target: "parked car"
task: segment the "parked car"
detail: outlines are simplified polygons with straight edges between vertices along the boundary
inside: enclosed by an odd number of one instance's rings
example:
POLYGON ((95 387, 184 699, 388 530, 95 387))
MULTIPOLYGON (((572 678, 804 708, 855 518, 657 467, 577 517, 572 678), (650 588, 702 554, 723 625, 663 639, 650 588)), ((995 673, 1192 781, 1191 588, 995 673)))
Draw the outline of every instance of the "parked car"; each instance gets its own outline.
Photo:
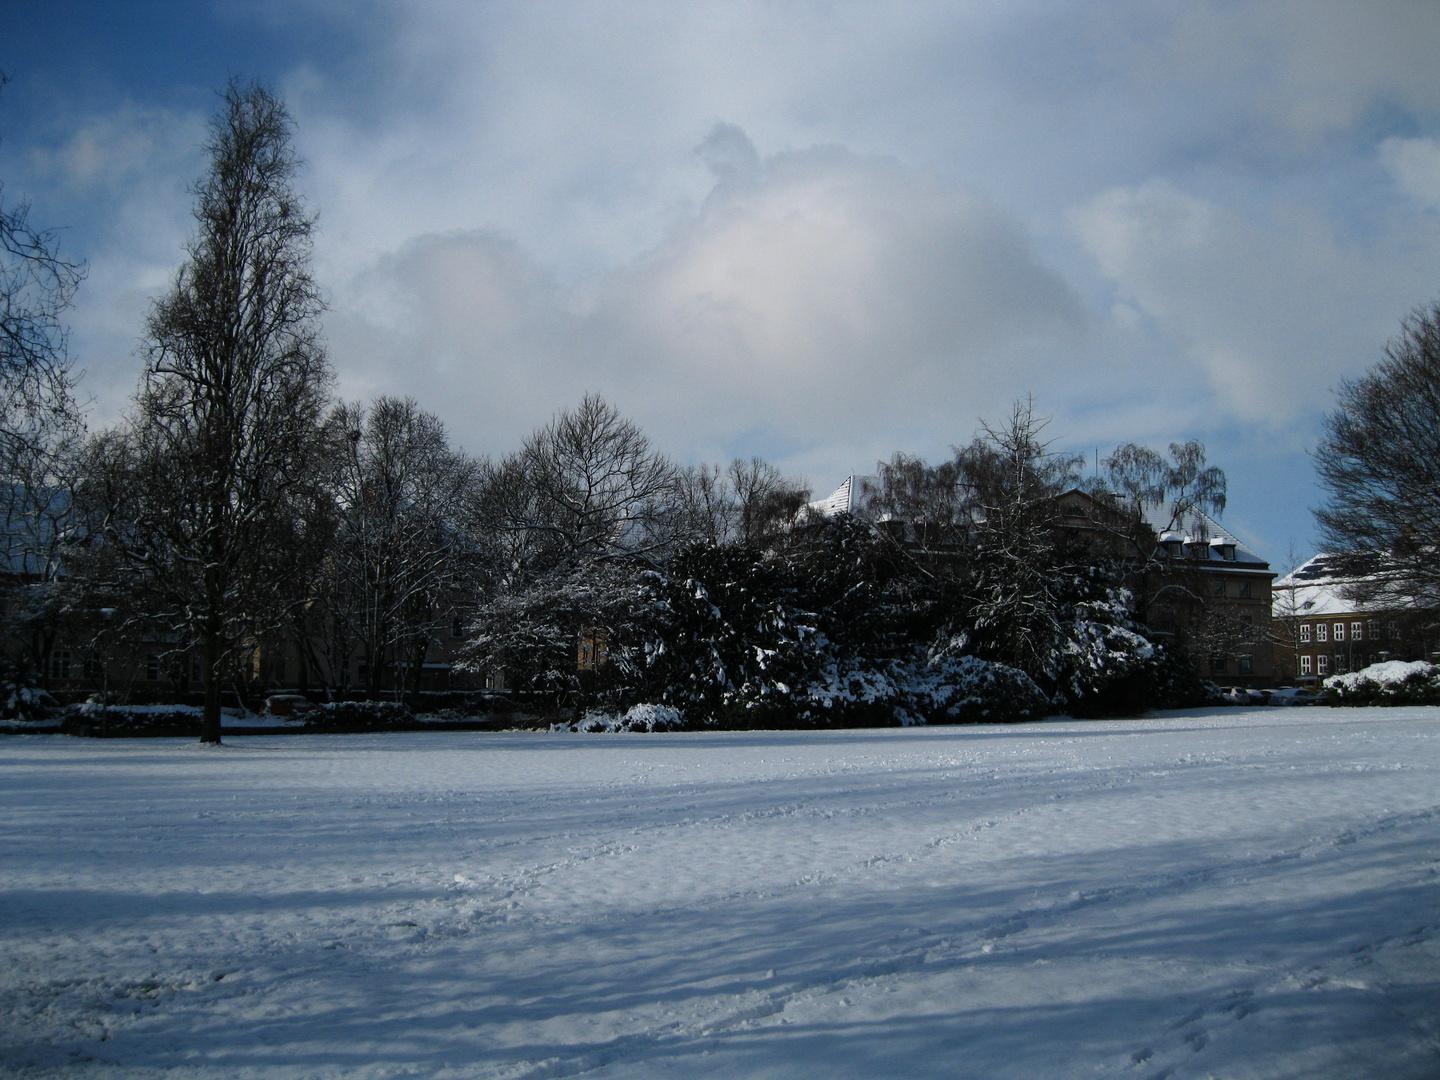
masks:
POLYGON ((1249 704, 1256 705, 1261 705, 1269 703, 1272 691, 1265 689, 1246 689, 1249 704))
POLYGON ((299 694, 275 694, 267 697, 261 710, 261 715, 267 715, 279 717, 289 717, 302 715, 318 707, 307 698, 299 694))
POLYGON ((1310 705, 1316 704, 1320 700, 1318 695, 1308 689, 1292 687, 1283 687, 1272 692, 1270 698, 1270 704, 1287 706, 1310 705))
POLYGON ((1248 692, 1245 689, 1237 687, 1230 687, 1221 691, 1221 698, 1224 703, 1232 705, 1247 705, 1251 704, 1248 692))

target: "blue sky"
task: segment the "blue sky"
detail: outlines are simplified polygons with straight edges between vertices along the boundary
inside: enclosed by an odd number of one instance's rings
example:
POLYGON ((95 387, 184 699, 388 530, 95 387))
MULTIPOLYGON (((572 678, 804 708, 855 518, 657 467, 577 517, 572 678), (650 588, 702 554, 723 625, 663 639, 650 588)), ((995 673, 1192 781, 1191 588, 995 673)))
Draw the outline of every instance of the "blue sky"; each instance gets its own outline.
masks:
POLYGON ((1308 457, 1338 381, 1371 365, 1405 313, 1440 294, 1440 5, 1317 2, 653 3, 78 3, 17 1, 0 44, 0 181, 92 268, 71 320, 97 427, 121 413, 140 370, 134 351, 148 302, 172 279, 190 226, 188 185, 205 166, 198 150, 217 90, 232 75, 264 78, 288 100, 307 167, 301 186, 322 220, 314 269, 331 302, 325 330, 345 397, 406 392, 443 417, 456 440, 477 453, 500 454, 589 389, 605 394, 681 462, 762 454, 824 492, 897 450, 938 458, 1030 393, 1061 448, 1103 454, 1118 443, 1201 439, 1232 481, 1228 524, 1277 564, 1312 549, 1313 474, 1308 457))

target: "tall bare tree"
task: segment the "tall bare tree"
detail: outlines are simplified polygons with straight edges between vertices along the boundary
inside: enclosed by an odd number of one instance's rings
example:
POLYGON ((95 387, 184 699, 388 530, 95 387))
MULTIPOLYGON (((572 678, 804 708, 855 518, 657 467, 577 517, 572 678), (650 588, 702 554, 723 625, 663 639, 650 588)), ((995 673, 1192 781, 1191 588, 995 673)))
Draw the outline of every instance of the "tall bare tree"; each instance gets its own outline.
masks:
POLYGON ((1035 414, 1031 400, 1016 401, 1007 422, 993 426, 982 421, 982 434, 956 453, 955 463, 968 504, 965 515, 972 523, 968 578, 971 632, 988 656, 1032 672, 1045 670, 1069 614, 1068 577, 1059 573, 1061 563, 1074 560, 1078 553, 1066 550, 1065 534, 1056 528, 1060 515, 1057 496, 1075 481, 1082 458, 1054 452, 1043 436, 1050 420, 1035 414))
POLYGON ((654 448, 639 428, 596 394, 587 394, 576 409, 561 411, 551 423, 535 431, 520 449, 489 470, 486 484, 493 527, 509 536, 510 583, 524 586, 526 577, 623 555, 643 558, 659 555, 681 532, 676 505, 676 468, 654 448))
MULTIPOLYGON (((87 271, 84 264, 61 256, 59 234, 56 230, 37 228, 30 223, 30 204, 23 201, 6 207, 0 181, 0 443, 32 442, 45 437, 55 416, 71 421, 78 413, 73 394, 73 374, 67 348, 68 333, 63 317, 87 271)), ((9 80, 0 71, 0 88, 9 80)))
POLYGON ((1396 581, 1404 581, 1410 597, 1426 597, 1432 606, 1440 594, 1440 420, 1440 304, 1414 311, 1402 324, 1401 333, 1386 345, 1384 359, 1359 379, 1343 381, 1337 393, 1337 407, 1325 420, 1324 434, 1314 454, 1320 481, 1330 494, 1315 514, 1324 544, 1341 556, 1339 565, 1359 578, 1368 577, 1394 591, 1396 581), (1387 575, 1373 575, 1375 554, 1386 555, 1387 575))
MULTIPOLYGON (((86 272, 84 264, 61 256, 59 232, 32 226, 28 202, 5 205, 0 181, 0 563, 27 583, 8 605, 8 632, 21 646, 19 662, 43 677, 58 626, 61 559, 71 534, 74 508, 70 495, 83 424, 74 393, 74 374, 68 352, 64 314, 86 272)), ((0 72, 0 88, 8 81, 0 72)))
POLYGON ((442 624, 448 626, 460 602, 472 606, 490 564, 484 545, 473 528, 481 471, 479 463, 450 446, 442 422, 411 399, 382 397, 368 409, 358 405, 341 406, 335 420, 348 442, 338 474, 339 525, 330 559, 333 615, 359 651, 368 672, 367 689, 373 696, 379 689, 384 669, 395 658, 406 664, 417 693, 422 664, 442 624))
POLYGON ((714 546, 733 544, 762 548, 789 530, 795 523, 810 494, 808 488, 784 476, 779 469, 758 457, 733 459, 728 467, 706 464, 686 468, 677 475, 675 502, 679 531, 685 538, 714 546))
POLYGON ((110 512, 106 541, 143 580, 155 605, 147 614, 199 649, 204 693, 201 742, 219 743, 222 680, 266 632, 278 625, 303 568, 295 553, 306 548, 325 436, 323 422, 332 378, 320 336, 322 301, 308 268, 315 221, 292 187, 299 164, 291 143, 292 123, 283 103, 263 86, 232 81, 210 126, 209 171, 195 186, 197 229, 171 290, 157 300, 146 323, 146 369, 128 418, 105 444, 105 492, 110 512))
POLYGON ((1219 467, 1207 465, 1204 444, 1193 441, 1169 444, 1169 461, 1150 448, 1131 443, 1120 446, 1105 462, 1109 494, 1117 496, 1138 514, 1148 509, 1164 508, 1167 520, 1155 522, 1161 532, 1184 526, 1196 510, 1215 517, 1222 514, 1226 505, 1227 485, 1225 474, 1219 467))

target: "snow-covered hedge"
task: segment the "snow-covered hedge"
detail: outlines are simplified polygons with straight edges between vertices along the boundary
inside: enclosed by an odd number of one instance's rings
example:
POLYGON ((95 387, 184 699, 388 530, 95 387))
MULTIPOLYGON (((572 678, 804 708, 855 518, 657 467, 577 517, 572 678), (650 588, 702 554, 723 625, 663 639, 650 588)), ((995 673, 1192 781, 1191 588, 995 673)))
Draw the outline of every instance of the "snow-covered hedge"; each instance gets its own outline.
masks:
POLYGON ((354 732, 392 729, 414 723, 414 715, 407 704, 390 701, 351 701, 325 703, 299 716, 307 730, 330 732, 354 732))
POLYGON ((67 734, 87 736, 199 736, 201 723, 201 709, 195 706, 179 705, 103 705, 95 702, 66 706, 60 729, 67 734))
POLYGON ((644 703, 633 706, 621 717, 598 712, 587 713, 583 719, 577 722, 552 724, 550 730, 591 733, 633 732, 658 732, 683 730, 685 726, 682 715, 678 710, 666 706, 644 703))
POLYGON ((1369 666, 1359 671, 1330 677, 1324 681, 1324 699, 1332 705, 1395 705, 1440 704, 1440 667, 1424 661, 1388 661, 1369 666))
POLYGON ((516 688, 546 696, 561 714, 621 717, 636 703, 664 704, 684 715, 692 728, 791 728, 1013 721, 1065 710, 1077 716, 1119 715, 1200 702, 1205 694, 1193 672, 1151 643, 1133 618, 1134 597, 1117 582, 1115 568, 1073 555, 1064 565, 1039 568, 1049 605, 1034 634, 1006 614, 1015 605, 976 606, 973 583, 951 580, 920 563, 871 525, 844 516, 788 533, 783 547, 762 551, 737 544, 697 545, 677 552, 660 566, 617 560, 576 566, 481 607, 462 661, 472 670, 504 669, 516 688), (603 628, 605 663, 577 671, 577 641, 603 628), (1016 635, 1032 643, 1018 649, 1016 635))
POLYGON ((906 705, 920 721, 931 723, 1006 723, 1044 718, 1050 703, 1038 685, 1021 670, 967 656, 941 659, 909 671, 903 687, 906 705))

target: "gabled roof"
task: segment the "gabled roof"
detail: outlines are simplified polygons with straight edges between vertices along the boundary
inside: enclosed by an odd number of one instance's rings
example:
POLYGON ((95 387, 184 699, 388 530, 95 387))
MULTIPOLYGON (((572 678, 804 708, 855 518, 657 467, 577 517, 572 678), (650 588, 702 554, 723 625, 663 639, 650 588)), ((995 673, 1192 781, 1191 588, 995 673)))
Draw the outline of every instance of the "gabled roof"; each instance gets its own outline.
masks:
POLYGON ((1192 555, 1206 562, 1250 569, 1268 569, 1270 563, 1217 520, 1197 508, 1180 509, 1172 502, 1145 505, 1142 509, 1142 516, 1161 541, 1178 540, 1185 546, 1187 555, 1192 555), (1224 559, 1224 550, 1232 545, 1234 550, 1234 559, 1224 559))
POLYGON ((1387 565, 1383 556, 1376 552, 1372 557, 1374 571, 1356 575, 1342 569, 1339 555, 1332 553, 1320 553, 1274 583, 1272 614, 1276 617, 1296 617, 1366 614, 1407 609, 1424 606, 1412 585, 1387 565), (1366 587, 1367 597, 1362 600, 1349 595, 1358 586, 1366 587))
POLYGON ((867 483, 873 488, 878 482, 878 477, 852 474, 846 478, 836 490, 827 498, 810 502, 807 506, 811 512, 824 517, 831 517, 841 513, 858 513, 868 501, 865 491, 867 483))
MULTIPOLYGON (((1154 533, 1159 542, 1175 541, 1180 544, 1187 561, 1217 568, 1268 571, 1270 563, 1216 519, 1196 508, 1179 509, 1175 503, 1167 502, 1142 504, 1139 511, 1142 520, 1154 533), (1233 558, 1225 558, 1227 552, 1233 552, 1233 558)), ((1128 514, 1129 501, 1117 496, 1098 496, 1081 488, 1072 488, 1058 497, 1061 502, 1079 497, 1093 504, 1110 507, 1109 513, 1128 514)))

